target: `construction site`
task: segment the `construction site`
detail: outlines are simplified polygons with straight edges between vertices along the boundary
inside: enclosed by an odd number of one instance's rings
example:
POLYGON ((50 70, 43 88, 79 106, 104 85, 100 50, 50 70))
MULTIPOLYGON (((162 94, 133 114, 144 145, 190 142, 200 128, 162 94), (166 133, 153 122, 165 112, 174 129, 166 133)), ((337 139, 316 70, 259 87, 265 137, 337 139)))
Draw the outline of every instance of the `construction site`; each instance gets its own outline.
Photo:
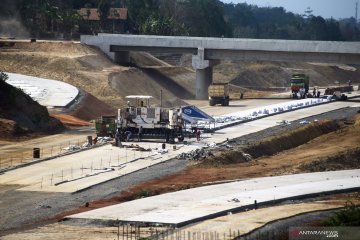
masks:
POLYGON ((356 205, 360 203, 360 65, 353 64, 259 61, 241 61, 223 60, 213 67, 213 81, 208 91, 209 100, 196 100, 195 75, 190 54, 145 52, 130 52, 131 64, 116 64, 98 48, 78 42, 64 41, 18 40, 11 44, 0 45, 0 69, 8 78, 0 83, 0 239, 176 239, 181 240, 274 239, 288 239, 290 226, 319 226, 350 203, 356 205))

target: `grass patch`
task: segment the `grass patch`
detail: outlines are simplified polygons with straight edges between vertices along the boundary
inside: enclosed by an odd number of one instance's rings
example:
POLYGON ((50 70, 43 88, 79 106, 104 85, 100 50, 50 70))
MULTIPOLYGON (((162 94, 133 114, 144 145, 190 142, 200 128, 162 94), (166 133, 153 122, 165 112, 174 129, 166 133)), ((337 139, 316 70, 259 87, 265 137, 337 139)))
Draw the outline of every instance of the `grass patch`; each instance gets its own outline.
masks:
POLYGON ((135 199, 137 199, 149 197, 153 195, 153 192, 151 190, 147 189, 142 189, 135 194, 135 199))
POLYGON ((360 226, 360 205, 355 205, 355 204, 351 202, 347 202, 344 209, 343 209, 338 212, 334 214, 336 215, 332 217, 328 220, 324 222, 324 225, 333 227, 338 226, 360 226))

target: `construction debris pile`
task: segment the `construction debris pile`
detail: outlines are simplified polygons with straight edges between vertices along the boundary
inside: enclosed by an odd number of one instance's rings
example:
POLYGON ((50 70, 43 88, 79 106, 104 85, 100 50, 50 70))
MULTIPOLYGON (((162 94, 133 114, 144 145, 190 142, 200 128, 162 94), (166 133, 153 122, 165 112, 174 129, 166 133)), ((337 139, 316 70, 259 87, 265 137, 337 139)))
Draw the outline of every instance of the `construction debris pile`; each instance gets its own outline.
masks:
POLYGON ((130 150, 130 148, 134 151, 149 152, 153 151, 152 150, 151 148, 145 148, 140 146, 136 144, 130 144, 132 145, 124 146, 125 148, 129 148, 130 150))
POLYGON ((198 161, 202 160, 210 156, 213 156, 213 154, 210 150, 202 148, 203 149, 197 149, 187 153, 182 153, 177 156, 177 159, 185 160, 198 161))

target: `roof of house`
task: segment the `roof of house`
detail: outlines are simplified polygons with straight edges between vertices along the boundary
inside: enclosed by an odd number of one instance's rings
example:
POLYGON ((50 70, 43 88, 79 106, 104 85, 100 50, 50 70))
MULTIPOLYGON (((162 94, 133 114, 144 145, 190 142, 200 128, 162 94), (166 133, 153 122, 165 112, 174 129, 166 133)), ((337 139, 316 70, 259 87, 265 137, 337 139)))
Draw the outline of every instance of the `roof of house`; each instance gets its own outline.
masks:
MULTIPOLYGON (((84 19, 88 20, 99 21, 100 19, 100 15, 97 8, 81 8, 78 12, 84 19)), ((128 12, 127 8, 110 8, 108 19, 122 20, 126 20, 127 18, 128 12)))

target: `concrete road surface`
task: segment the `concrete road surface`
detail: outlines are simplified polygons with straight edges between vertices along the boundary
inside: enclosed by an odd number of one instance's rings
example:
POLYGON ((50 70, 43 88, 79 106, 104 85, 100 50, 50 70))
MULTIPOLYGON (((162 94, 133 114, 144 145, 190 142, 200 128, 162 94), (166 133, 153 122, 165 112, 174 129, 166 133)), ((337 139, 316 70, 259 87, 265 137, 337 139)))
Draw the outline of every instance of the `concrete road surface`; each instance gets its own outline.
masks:
POLYGON ((258 204, 265 203, 271 203, 277 200, 282 200, 298 198, 308 195, 359 188, 360 186, 360 170, 348 170, 332 172, 312 173, 282 176, 261 178, 196 188, 140 199, 90 211, 70 216, 69 218, 109 220, 116 220, 134 222, 142 222, 172 224, 179 226, 206 219, 219 215, 224 215, 230 212, 247 208, 252 209, 256 200, 258 204))
MULTIPOLYGON (((239 137, 275 126, 283 120, 294 121, 314 115, 346 107, 360 107, 360 102, 335 102, 326 104, 284 113, 249 122, 220 130, 211 135, 204 136, 200 143, 192 141, 189 145, 177 144, 177 150, 173 150, 172 145, 168 145, 169 152, 155 156, 156 152, 139 152, 117 148, 110 145, 66 156, 7 172, 0 176, 0 184, 17 184, 25 186, 20 190, 32 191, 73 192, 87 188, 92 186, 124 175, 173 158, 182 153, 197 149, 215 143, 220 143, 230 139, 239 137)), ((161 144, 155 143, 140 143, 139 145, 146 148, 161 148, 161 144)))

